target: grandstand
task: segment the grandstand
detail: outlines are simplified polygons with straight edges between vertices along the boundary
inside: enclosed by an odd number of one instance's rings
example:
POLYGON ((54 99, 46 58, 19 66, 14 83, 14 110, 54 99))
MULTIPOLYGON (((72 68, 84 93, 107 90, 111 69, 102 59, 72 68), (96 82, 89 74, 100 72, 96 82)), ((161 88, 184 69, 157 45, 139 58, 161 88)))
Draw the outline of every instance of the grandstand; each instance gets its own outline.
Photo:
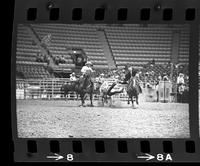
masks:
POLYGON ((17 78, 35 79, 47 78, 51 78, 52 77, 48 71, 47 72, 45 65, 47 65, 43 63, 31 62, 22 62, 24 61, 20 62, 21 61, 17 62, 17 71, 16 69, 17 73, 17 78))
POLYGON ((40 24, 22 25, 22 24, 18 26, 16 59, 17 63, 17 72, 19 77, 30 78, 43 78, 56 77, 57 75, 52 75, 46 70, 47 62, 36 62, 37 54, 42 52, 46 54, 51 58, 52 62, 55 57, 64 57, 66 63, 52 64, 54 71, 59 70, 69 71, 75 68, 75 65, 68 51, 68 48, 81 48, 85 51, 86 55, 93 63, 96 70, 108 70, 111 64, 118 68, 122 68, 125 64, 130 63, 137 68, 143 69, 146 64, 153 59, 154 59, 156 63, 155 72, 163 72, 166 70, 164 66, 170 61, 173 61, 177 63, 188 63, 189 59, 189 26, 179 25, 153 25, 129 24, 117 25, 97 24, 93 25, 87 24, 40 24), (52 38, 49 46, 43 48, 40 42, 47 34, 51 34, 52 38))

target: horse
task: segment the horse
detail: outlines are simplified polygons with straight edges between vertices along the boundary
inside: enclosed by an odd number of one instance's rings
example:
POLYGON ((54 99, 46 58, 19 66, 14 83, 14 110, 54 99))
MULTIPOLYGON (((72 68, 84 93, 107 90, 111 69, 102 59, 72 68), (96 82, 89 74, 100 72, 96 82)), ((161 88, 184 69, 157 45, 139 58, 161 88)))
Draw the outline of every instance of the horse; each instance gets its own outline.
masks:
POLYGON ((140 91, 141 93, 139 85, 137 85, 135 78, 131 77, 128 83, 127 88, 128 99, 128 103, 126 104, 130 104, 130 100, 131 100, 133 108, 135 108, 134 106, 134 102, 133 97, 135 97, 136 103, 138 105, 139 105, 138 98, 140 91))
POLYGON ((78 93, 76 92, 77 90, 77 82, 75 81, 72 82, 63 84, 60 89, 61 95, 61 97, 65 96, 64 97, 66 101, 66 94, 67 96, 70 91, 72 92, 75 92, 76 94, 76 100, 78 100, 78 93))
POLYGON ((90 106, 93 107, 93 103, 92 98, 93 100, 94 83, 91 80, 90 76, 88 74, 84 74, 86 75, 82 76, 78 79, 78 83, 76 91, 80 94, 81 102, 82 102, 80 106, 84 106, 82 107, 86 106, 83 104, 85 104, 85 100, 87 96, 84 95, 89 94, 90 96, 90 102, 91 102, 90 106))

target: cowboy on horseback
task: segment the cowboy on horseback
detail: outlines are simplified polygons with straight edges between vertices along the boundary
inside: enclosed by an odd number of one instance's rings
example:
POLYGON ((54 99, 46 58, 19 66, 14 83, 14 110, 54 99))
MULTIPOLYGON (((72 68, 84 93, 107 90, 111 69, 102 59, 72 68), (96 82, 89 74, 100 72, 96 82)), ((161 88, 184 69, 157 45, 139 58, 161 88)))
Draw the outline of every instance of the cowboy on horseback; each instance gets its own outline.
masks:
POLYGON ((91 106, 93 106, 92 99, 94 88, 94 82, 92 80, 92 76, 94 72, 94 70, 92 68, 93 64, 91 63, 93 62, 87 61, 85 65, 85 66, 82 67, 81 72, 82 74, 80 78, 79 77, 79 82, 78 91, 79 91, 82 102, 82 106, 84 106, 84 101, 87 96, 86 94, 89 94, 90 96, 91 106))
POLYGON ((93 73, 94 73, 94 70, 92 68, 92 62, 88 61, 87 61, 85 65, 86 66, 83 66, 81 70, 82 76, 81 77, 85 78, 85 82, 87 78, 92 85, 93 83, 93 82, 91 78, 93 73))
POLYGON ((139 87, 139 93, 142 93, 142 90, 139 84, 139 75, 135 69, 131 66, 126 65, 124 69, 125 69, 125 78, 123 82, 125 84, 129 83, 128 82, 131 78, 135 80, 135 84, 139 87))

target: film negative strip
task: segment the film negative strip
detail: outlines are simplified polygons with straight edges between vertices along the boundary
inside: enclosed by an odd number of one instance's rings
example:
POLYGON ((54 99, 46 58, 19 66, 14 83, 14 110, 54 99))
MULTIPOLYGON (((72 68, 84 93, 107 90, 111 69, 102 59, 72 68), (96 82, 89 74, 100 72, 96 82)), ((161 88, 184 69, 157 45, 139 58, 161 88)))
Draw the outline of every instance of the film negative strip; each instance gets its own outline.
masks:
POLYGON ((49 0, 16 0, 14 16, 12 48, 12 93, 11 97, 12 127, 14 147, 13 152, 15 162, 86 162, 90 161, 113 162, 200 162, 200 117, 198 92, 199 94, 200 40, 200 1, 196 0, 191 1, 187 0, 178 1, 174 0, 118 0, 114 1, 94 0, 61 0, 57 1, 49 0))

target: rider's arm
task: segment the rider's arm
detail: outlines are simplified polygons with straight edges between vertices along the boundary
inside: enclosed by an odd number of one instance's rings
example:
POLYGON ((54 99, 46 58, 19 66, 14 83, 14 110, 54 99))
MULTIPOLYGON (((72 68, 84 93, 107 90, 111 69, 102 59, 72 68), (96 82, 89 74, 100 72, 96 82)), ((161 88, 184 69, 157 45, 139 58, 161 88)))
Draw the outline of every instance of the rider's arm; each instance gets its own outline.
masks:
POLYGON ((86 66, 83 66, 81 70, 82 73, 85 73, 86 71, 86 66))

